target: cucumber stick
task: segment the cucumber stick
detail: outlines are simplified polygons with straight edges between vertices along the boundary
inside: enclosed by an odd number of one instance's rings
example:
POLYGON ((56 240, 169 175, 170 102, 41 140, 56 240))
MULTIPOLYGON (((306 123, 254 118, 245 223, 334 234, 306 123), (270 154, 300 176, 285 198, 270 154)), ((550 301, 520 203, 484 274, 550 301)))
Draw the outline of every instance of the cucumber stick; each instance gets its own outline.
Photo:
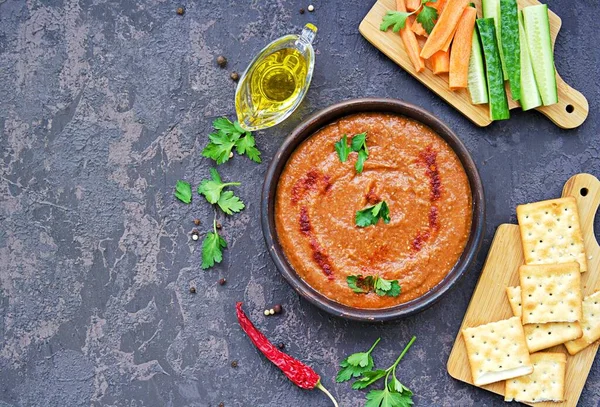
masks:
POLYGON ((543 4, 541 5, 531 6, 527 7, 522 10, 524 28, 532 64, 535 79, 542 101, 545 106, 554 104, 558 102, 557 87, 555 73, 554 60, 547 5, 543 4))
POLYGON ((520 74, 521 70, 520 63, 520 53, 519 24, 517 0, 500 0, 500 15, 501 25, 500 32, 501 38, 500 42, 501 48, 501 56, 503 60, 510 87, 511 96, 513 100, 520 100, 521 89, 520 88, 520 74))
POLYGON ((486 73, 489 97, 490 120, 501 120, 510 118, 507 96, 505 91, 499 50, 496 36, 494 20, 490 18, 485 18, 476 20, 482 44, 483 52, 486 65, 486 73))
POLYGON ((522 15, 520 12, 519 17, 519 35, 521 47, 521 60, 520 58, 521 72, 520 80, 521 88, 521 96, 520 103, 523 110, 529 110, 541 106, 542 102, 536 83, 531 61, 531 58, 522 21, 522 15))
POLYGON ((501 36, 500 4, 500 0, 482 0, 482 12, 484 18, 492 18, 494 22, 498 44, 500 51, 500 55, 503 74, 504 81, 508 78, 506 70, 505 65, 504 57, 502 53, 501 36))
POLYGON ((476 30, 473 31, 471 50, 471 54, 469 62, 468 75, 468 88, 471 98, 472 104, 481 104, 488 103, 489 99, 484 64, 479 37, 476 30))

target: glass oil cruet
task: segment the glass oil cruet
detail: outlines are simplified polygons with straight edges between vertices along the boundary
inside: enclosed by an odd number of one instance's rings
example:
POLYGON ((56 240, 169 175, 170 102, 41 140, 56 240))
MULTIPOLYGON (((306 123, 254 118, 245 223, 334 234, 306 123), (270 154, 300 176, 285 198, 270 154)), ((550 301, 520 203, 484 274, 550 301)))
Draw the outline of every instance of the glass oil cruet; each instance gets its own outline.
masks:
POLYGON ((236 90, 235 101, 237 116, 240 124, 245 130, 253 131, 271 127, 286 119, 299 105, 303 99, 309 87, 313 72, 315 55, 312 44, 318 28, 310 23, 305 25, 300 35, 287 35, 277 39, 266 46, 252 61, 241 77, 236 90))

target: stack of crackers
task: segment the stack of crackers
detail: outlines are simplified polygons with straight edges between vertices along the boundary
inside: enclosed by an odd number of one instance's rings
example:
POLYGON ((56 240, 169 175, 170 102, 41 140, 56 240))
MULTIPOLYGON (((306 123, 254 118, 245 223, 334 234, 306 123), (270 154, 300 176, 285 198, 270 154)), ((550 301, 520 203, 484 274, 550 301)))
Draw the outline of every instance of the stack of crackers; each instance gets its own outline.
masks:
POLYGON ((505 400, 525 402, 563 401, 567 355, 563 352, 538 352, 557 345, 564 344, 569 354, 574 355, 600 338, 600 291, 582 299, 581 274, 587 271, 586 256, 576 200, 571 197, 557 199, 517 206, 517 213, 525 262, 519 269, 520 287, 506 287, 507 297, 514 315, 512 318, 462 330, 465 341, 474 384, 480 386, 500 381, 506 381, 505 400))

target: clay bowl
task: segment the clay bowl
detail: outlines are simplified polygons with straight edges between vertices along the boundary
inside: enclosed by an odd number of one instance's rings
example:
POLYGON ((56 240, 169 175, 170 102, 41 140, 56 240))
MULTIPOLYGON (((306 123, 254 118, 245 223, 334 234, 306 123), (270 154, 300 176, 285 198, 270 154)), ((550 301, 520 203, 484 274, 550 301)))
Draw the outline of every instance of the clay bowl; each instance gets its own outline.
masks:
POLYGON ((386 321, 409 316, 425 310, 449 292, 449 291, 467 271, 476 258, 483 238, 485 209, 483 187, 476 167, 464 144, 449 127, 426 110, 400 100, 377 98, 364 98, 345 101, 323 109, 300 123, 286 139, 275 155, 267 171, 262 193, 261 216, 263 234, 270 254, 275 264, 288 283, 305 299, 320 308, 336 316, 348 319, 362 321, 386 321), (431 290, 420 297, 402 304, 382 309, 363 309, 346 306, 330 299, 314 289, 299 276, 288 262, 279 243, 275 226, 274 205, 279 178, 290 156, 299 145, 322 127, 344 116, 364 112, 374 112, 395 113, 418 121, 428 126, 447 142, 460 159, 468 177, 472 194, 472 227, 464 251, 455 265, 441 282, 431 290))

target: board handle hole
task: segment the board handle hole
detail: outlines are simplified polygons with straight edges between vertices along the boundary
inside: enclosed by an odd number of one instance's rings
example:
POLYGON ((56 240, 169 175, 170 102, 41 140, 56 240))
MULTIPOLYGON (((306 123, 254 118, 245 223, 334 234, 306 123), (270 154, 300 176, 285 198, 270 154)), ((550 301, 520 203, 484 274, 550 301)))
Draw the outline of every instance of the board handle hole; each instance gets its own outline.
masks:
POLYGON ((587 188, 586 189, 585 187, 580 189, 580 195, 584 197, 587 196, 588 192, 589 192, 587 188))
POLYGON ((570 104, 566 105, 566 109, 565 107, 567 113, 573 113, 574 111, 574 106, 570 104))

